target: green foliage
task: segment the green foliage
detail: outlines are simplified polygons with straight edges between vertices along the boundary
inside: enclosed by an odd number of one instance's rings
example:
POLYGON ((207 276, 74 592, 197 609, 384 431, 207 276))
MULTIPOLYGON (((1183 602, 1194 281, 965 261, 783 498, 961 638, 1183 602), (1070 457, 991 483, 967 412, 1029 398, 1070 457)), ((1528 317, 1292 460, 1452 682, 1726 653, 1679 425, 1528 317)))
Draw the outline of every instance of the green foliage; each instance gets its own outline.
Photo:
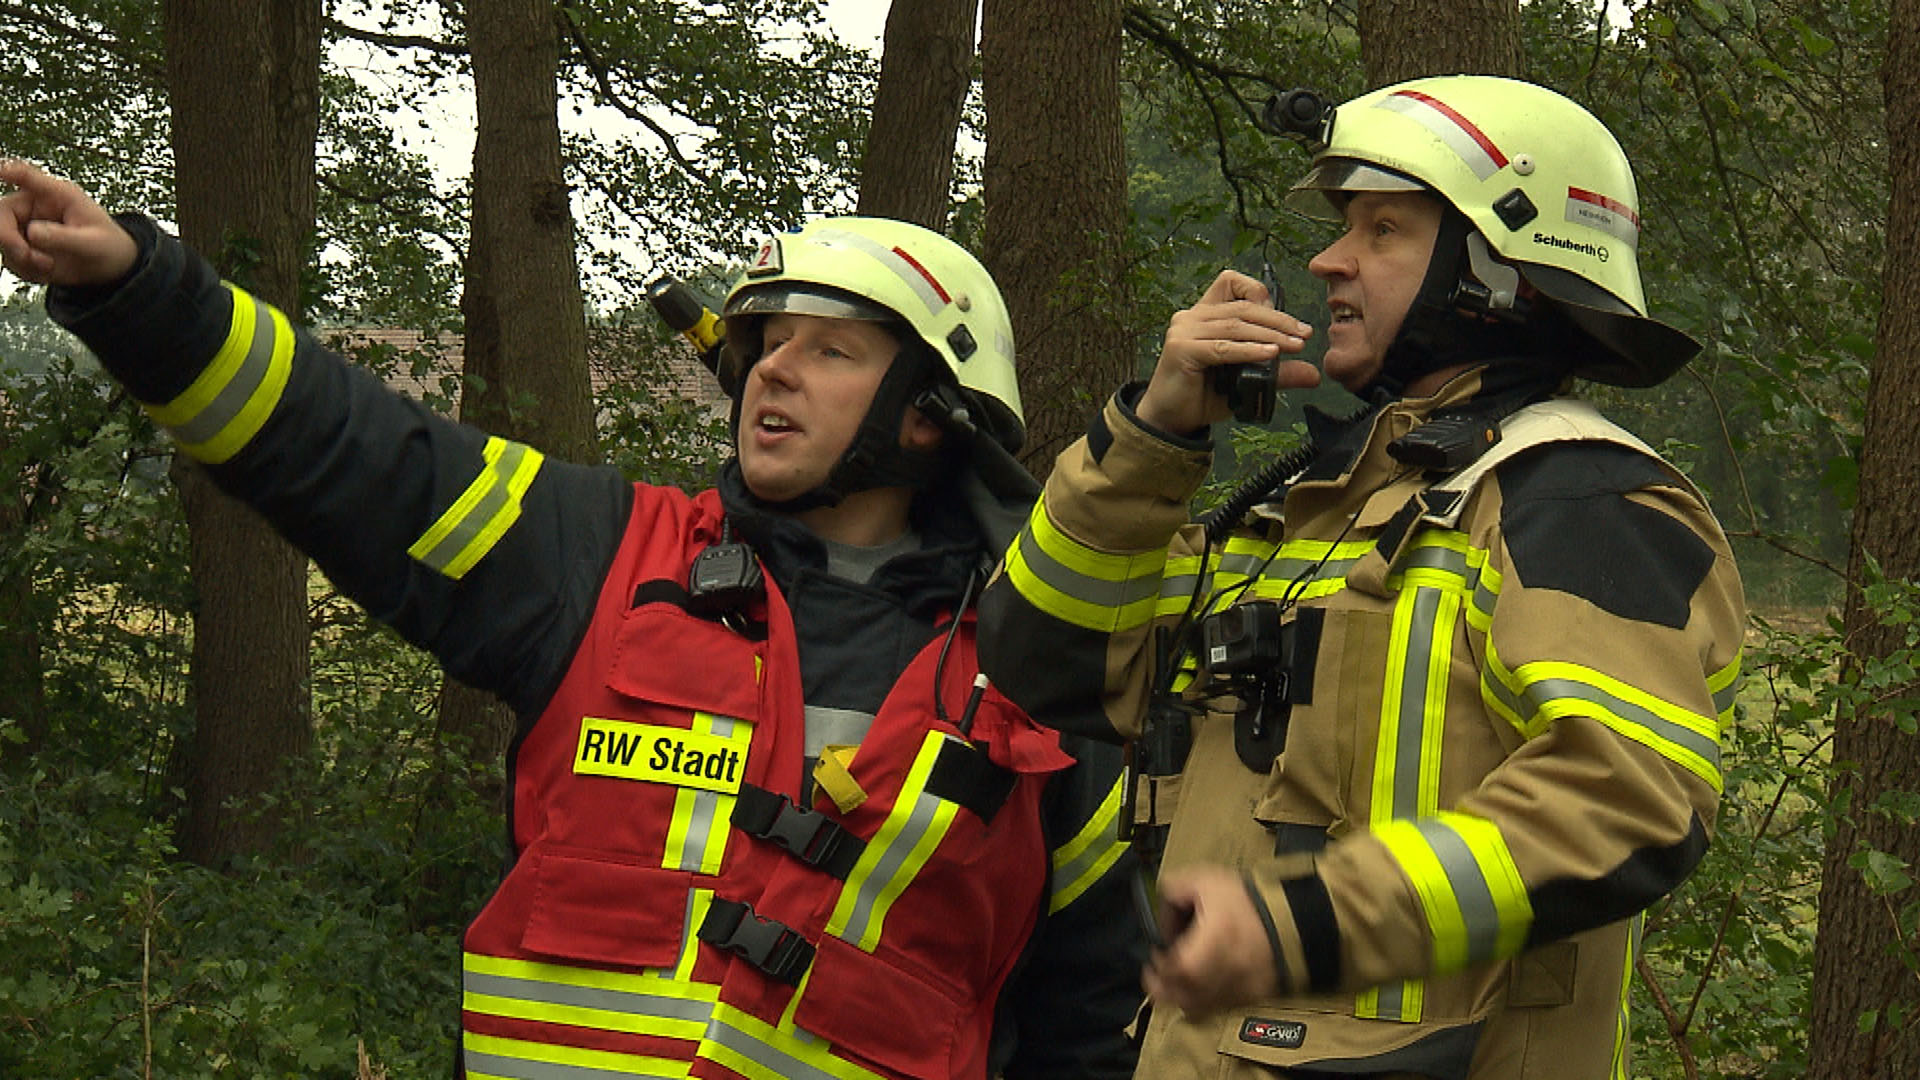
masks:
POLYGON ((1821 865, 1831 720, 1839 691, 1831 675, 1842 654, 1837 628, 1815 624, 1786 625, 1758 617, 1732 724, 1722 734, 1726 787, 1708 856, 1684 888, 1648 912, 1639 991, 1633 1001, 1638 1073, 1678 1077, 1689 1064, 1703 1077, 1786 1078, 1805 1075, 1805 1032, 1812 969, 1813 925, 1821 865))

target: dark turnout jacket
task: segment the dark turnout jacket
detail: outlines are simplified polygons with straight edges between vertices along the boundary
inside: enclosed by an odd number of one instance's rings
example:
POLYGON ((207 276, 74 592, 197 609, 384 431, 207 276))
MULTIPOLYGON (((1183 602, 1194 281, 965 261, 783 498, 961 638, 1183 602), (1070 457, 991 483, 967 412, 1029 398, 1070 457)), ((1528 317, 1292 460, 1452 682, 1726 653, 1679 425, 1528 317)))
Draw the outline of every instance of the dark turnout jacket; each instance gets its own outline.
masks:
MULTIPOLYGON (((528 744, 571 746, 572 734, 541 740, 540 725, 579 724, 580 761, 617 743, 619 719, 567 716, 555 698, 607 610, 609 575, 636 528, 710 529, 723 514, 735 539, 748 543, 772 585, 739 629, 768 636, 756 619, 787 618, 770 636, 797 642, 797 672, 777 665, 797 689, 780 716, 755 717, 760 728, 798 731, 804 709, 872 716, 900 697, 910 663, 955 663, 940 649, 976 575, 992 564, 976 498, 962 499, 958 483, 915 508, 922 548, 895 558, 862 585, 828 575, 823 545, 791 518, 757 504, 730 467, 715 493, 694 497, 628 482, 614 469, 552 461, 534 448, 454 423, 397 394, 321 346, 278 311, 219 279, 205 262, 143 218, 122 217, 142 252, 128 278, 104 288, 51 290, 48 311, 78 335, 222 488, 255 508, 358 604, 439 659, 453 676, 503 697, 522 722, 508 768, 528 744)), ((991 1018, 985 1073, 1016 1077, 1126 1077, 1135 1057, 1123 1030, 1136 1010, 1143 946, 1124 883, 1131 857, 1114 839, 1119 764, 1116 750, 1038 727, 994 693, 989 707, 1065 754, 1027 806, 1028 819, 999 825, 1034 832, 1043 855, 1031 932, 1018 944, 991 1001, 966 1003, 991 1018)), ((826 820, 842 815, 791 767, 766 780, 768 806, 803 808, 826 820)), ((535 806, 549 794, 516 782, 512 832, 516 860, 541 836, 535 806)), ((901 1022, 896 1003, 878 999, 845 1004, 876 1030, 901 1022)), ((718 757, 682 778, 692 785, 735 781, 740 758, 718 757)), ((687 923, 689 964, 724 956, 696 919, 687 923)), ((880 1063, 851 1055, 874 1075, 948 1075, 933 1065, 880 1063)), ((469 955, 468 1007, 511 981, 491 971, 476 977, 469 955)), ((726 829, 728 803, 721 803, 719 838, 736 853, 768 839, 726 829)), ((812 1052, 807 1034, 768 1033, 799 1061, 812 1052)), ((620 606, 687 603, 669 588, 633 597, 620 606)), ((977 927, 941 927, 947 945, 964 948, 977 927)), ((706 1064, 693 1075, 757 1075, 749 1067, 706 1064)), ((558 976, 519 982, 550 994, 573 984, 558 976)), ((674 1027, 682 1050, 719 1037, 674 1027)), ((821 945, 819 926, 794 927, 809 949, 821 945)), ((547 1000, 547 1020, 587 1015, 547 1000)), ((936 672, 965 691, 974 670, 936 672)), ((711 675, 694 667, 683 674, 689 685, 711 675)), ((673 540, 697 550, 695 531, 673 540)))

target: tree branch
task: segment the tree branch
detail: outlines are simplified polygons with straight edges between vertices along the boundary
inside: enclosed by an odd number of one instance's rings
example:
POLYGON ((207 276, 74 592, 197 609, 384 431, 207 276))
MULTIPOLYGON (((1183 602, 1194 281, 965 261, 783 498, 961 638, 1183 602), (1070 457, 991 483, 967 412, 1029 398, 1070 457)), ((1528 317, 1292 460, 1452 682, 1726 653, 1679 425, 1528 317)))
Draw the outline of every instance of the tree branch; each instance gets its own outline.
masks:
POLYGON ((673 136, 650 117, 626 100, 613 86, 609 67, 599 55, 585 35, 577 17, 573 0, 561 0, 557 17, 563 24, 570 40, 603 99, 623 115, 646 128, 656 136, 665 150, 686 173, 708 187, 714 184, 713 178, 698 167, 679 150, 673 136))
POLYGON ((164 83, 164 71, 154 58, 120 40, 95 34, 51 16, 34 6, 0 1, 0 18, 9 19, 21 24, 35 26, 63 38, 101 51, 129 65, 142 76, 149 87, 156 87, 164 83))
POLYGON ((341 37, 377 45, 391 49, 417 49, 441 55, 458 57, 468 55, 469 50, 463 45, 445 42, 424 36, 388 34, 353 26, 328 16, 323 22, 324 30, 341 37))

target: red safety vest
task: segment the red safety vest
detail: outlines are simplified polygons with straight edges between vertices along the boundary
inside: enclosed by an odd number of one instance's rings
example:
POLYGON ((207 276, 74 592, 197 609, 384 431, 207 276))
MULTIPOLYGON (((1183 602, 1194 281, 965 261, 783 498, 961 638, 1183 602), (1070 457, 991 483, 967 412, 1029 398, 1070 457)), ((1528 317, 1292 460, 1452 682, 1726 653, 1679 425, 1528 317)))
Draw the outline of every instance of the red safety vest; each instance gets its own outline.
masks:
POLYGON ((462 1053, 469 1076, 749 1077, 754 1080, 984 1077, 995 1002, 1046 901, 1049 853, 1039 820, 1044 781, 1071 762, 1054 734, 990 689, 974 712, 969 739, 956 733, 977 667, 969 612, 939 674, 944 723, 932 699, 941 635, 907 666, 859 747, 825 755, 811 805, 797 806, 804 737, 801 681, 791 619, 777 586, 748 614, 768 629, 758 641, 664 599, 720 531, 719 498, 643 486, 590 626, 555 696, 511 756, 516 864, 465 935, 462 1053))

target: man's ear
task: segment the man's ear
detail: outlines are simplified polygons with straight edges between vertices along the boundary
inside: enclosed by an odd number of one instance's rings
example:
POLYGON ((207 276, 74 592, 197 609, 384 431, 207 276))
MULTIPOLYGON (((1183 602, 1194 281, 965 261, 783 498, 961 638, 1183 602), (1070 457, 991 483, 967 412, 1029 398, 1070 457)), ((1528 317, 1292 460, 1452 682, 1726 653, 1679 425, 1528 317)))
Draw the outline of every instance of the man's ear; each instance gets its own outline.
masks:
POLYGON ((917 408, 909 407, 905 412, 901 437, 902 448, 920 452, 931 452, 937 450, 944 440, 945 432, 917 408))

